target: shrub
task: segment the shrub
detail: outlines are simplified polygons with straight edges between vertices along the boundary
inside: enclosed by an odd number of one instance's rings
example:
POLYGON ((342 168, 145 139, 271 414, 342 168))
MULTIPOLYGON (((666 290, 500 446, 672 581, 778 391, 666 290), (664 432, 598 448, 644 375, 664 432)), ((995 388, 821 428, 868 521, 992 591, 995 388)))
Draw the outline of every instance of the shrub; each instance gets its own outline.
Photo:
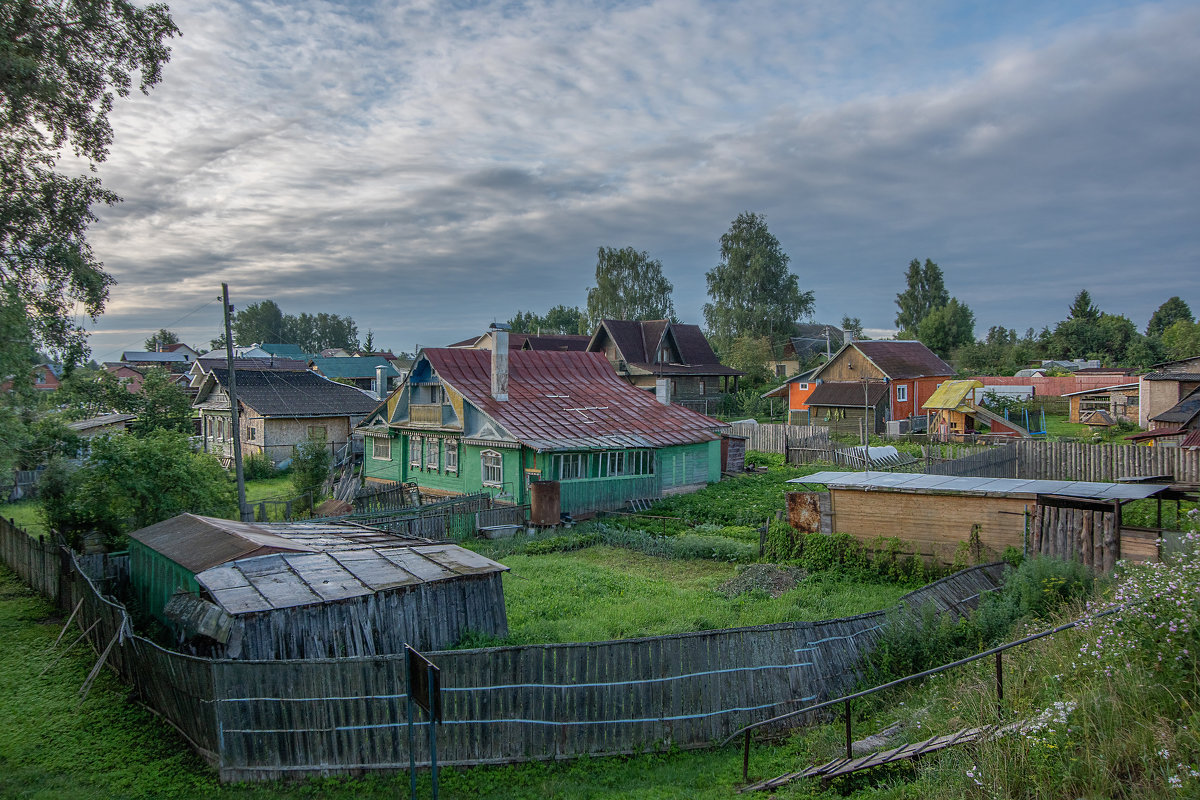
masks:
POLYGON ((945 664, 999 643, 1011 634, 1016 622, 1025 619, 1045 619, 1066 605, 1083 599, 1092 592, 1094 580, 1090 570, 1082 564, 1048 557, 1036 557, 1024 561, 1017 569, 1008 571, 1001 589, 983 596, 976 610, 961 619, 951 612, 939 613, 931 603, 919 609, 898 609, 891 611, 876 648, 868 657, 866 672, 872 683, 879 683, 945 664))
POLYGON ((296 447, 296 452, 292 459, 291 480, 296 491, 301 494, 311 491, 314 492, 314 502, 322 484, 329 476, 332 458, 329 446, 324 437, 311 437, 296 447))
POLYGON ((1181 552, 1158 564, 1122 564, 1117 574, 1118 583, 1111 598, 1089 605, 1089 611, 1099 612, 1105 607, 1116 607, 1115 614, 1095 619, 1090 625, 1097 635, 1080 649, 1088 669, 1108 677, 1127 669, 1133 662, 1139 662, 1161 676, 1165 683, 1190 683, 1194 691, 1197 681, 1196 656, 1200 651, 1200 566, 1200 533, 1192 531, 1183 535, 1181 552))
POLYGON ((272 459, 264 452, 256 452, 251 454, 243 460, 243 475, 246 480, 256 480, 270 478, 275 475, 276 469, 272 459))

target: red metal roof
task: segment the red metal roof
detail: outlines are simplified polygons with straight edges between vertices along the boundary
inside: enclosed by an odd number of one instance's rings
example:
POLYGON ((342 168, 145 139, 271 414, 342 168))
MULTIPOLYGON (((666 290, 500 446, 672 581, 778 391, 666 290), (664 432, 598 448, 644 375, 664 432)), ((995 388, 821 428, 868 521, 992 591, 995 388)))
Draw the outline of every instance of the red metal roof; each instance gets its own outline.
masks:
POLYGON ((603 354, 566 351, 509 351, 508 401, 499 401, 491 396, 491 352, 478 350, 439 348, 423 351, 438 376, 525 445, 540 450, 600 449, 671 446, 717 440, 717 431, 727 426, 719 421, 679 406, 659 404, 653 393, 633 387, 615 374, 603 354))

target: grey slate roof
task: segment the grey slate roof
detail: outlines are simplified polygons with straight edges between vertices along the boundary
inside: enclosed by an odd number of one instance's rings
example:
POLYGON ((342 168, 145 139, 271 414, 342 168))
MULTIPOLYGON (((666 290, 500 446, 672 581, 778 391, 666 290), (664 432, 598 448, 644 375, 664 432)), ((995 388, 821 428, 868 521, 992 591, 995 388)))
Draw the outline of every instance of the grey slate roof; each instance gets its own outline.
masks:
POLYGON ((1168 410, 1150 418, 1154 421, 1174 424, 1187 428, 1200 414, 1200 389, 1196 389, 1168 410))
MULTIPOLYGON (((245 369, 237 368, 236 374, 238 400, 264 417, 317 417, 365 415, 378 406, 379 402, 375 397, 354 387, 331 381, 309 370, 290 371, 245 369)), ((220 406, 206 404, 214 381, 222 387, 228 387, 228 372, 227 368, 212 366, 198 396, 196 406, 203 408, 215 408, 220 406)))
POLYGON ((386 590, 465 577, 491 574, 508 570, 502 565, 457 545, 436 543, 398 543, 393 545, 339 549, 307 553, 280 553, 241 559, 206 570, 195 577, 220 608, 233 615, 252 613, 350 599, 386 590))

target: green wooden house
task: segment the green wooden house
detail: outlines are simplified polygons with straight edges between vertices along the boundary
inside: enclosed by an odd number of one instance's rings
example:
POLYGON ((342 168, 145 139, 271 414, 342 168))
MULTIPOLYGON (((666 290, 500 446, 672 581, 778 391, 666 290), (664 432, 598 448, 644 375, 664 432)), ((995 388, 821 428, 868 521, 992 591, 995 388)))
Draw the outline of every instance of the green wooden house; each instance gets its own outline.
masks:
POLYGON ((533 480, 559 481, 562 511, 575 514, 620 508, 633 499, 648 499, 695 490, 720 479, 720 432, 725 424, 679 406, 658 403, 653 392, 634 387, 617 376, 602 353, 509 350, 506 331, 496 331, 493 350, 438 348, 420 352, 406 381, 359 425, 365 436, 364 474, 368 480, 414 482, 429 493, 448 495, 484 491, 513 504, 528 504, 533 480))

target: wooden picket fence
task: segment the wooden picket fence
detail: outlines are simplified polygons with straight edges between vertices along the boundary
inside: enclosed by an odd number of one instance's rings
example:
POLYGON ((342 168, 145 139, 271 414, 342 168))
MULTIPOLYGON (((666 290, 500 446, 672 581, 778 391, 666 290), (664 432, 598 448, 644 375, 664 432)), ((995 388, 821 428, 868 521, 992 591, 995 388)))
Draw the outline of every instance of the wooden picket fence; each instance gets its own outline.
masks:
MULTIPOLYGON (((835 696, 855 684, 861 659, 877 640, 889 616, 881 611, 843 619, 783 624, 616 641, 460 650, 427 654, 441 669, 445 721, 437 731, 439 763, 464 765, 641 752, 647 749, 704 747, 764 715, 835 696)), ((0 524, 0 554, 24 578, 76 617, 93 646, 143 700, 173 724, 225 780, 260 780, 407 768, 409 753, 403 710, 407 701, 403 656, 261 662, 208 660, 168 651, 135 634, 124 608, 106 596, 88 574, 110 577, 113 571, 92 558, 86 569, 69 553, 32 539, 13 525, 0 524)), ((964 612, 1002 581, 1002 565, 991 564, 965 570, 905 596, 910 609, 930 603, 940 611, 964 612)), ((422 731, 414 754, 420 765, 428 764, 427 738, 422 731)))

